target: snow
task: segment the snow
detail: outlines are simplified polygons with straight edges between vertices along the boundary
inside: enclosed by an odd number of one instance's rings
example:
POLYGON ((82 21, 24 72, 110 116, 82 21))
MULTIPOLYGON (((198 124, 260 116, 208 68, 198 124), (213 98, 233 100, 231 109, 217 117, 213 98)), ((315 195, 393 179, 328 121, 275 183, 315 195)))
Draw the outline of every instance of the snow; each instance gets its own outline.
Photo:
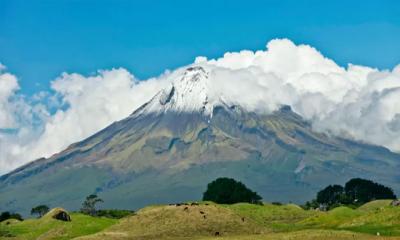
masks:
POLYGON ((201 112, 205 115, 212 117, 213 108, 217 105, 223 105, 223 101, 219 97, 212 93, 210 86, 210 81, 208 72, 202 66, 193 66, 188 68, 180 75, 173 80, 171 85, 158 93, 141 109, 140 113, 149 113, 154 112, 158 113, 170 111, 181 112, 201 112))

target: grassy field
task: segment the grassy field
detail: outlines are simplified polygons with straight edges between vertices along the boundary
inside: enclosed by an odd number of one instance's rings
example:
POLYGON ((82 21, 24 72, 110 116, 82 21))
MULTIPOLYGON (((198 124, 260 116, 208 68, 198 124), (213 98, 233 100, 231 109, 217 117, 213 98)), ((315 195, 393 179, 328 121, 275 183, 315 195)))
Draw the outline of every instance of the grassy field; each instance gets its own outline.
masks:
POLYGON ((26 220, 22 222, 12 221, 0 223, 0 239, 85 239, 89 240, 94 239, 197 239, 201 240, 212 239, 254 240, 263 239, 267 240, 284 239, 361 239, 400 239, 400 207, 390 207, 390 201, 373 201, 356 209, 344 207, 339 207, 327 212, 323 212, 312 210, 307 211, 293 204, 279 206, 271 204, 259 205, 246 204, 222 205, 204 202, 199 205, 169 205, 151 206, 141 209, 134 215, 123 218, 119 220, 106 218, 96 218, 76 213, 71 214, 72 222, 63 222, 48 218, 26 220))
POLYGON ((81 236, 96 233, 118 222, 118 220, 107 218, 95 218, 85 215, 77 213, 71 213, 71 222, 65 222, 44 217, 41 219, 30 219, 20 222, 16 220, 12 221, 7 220, 0 223, 0 232, 3 236, 0 235, 0 239, 70 239, 81 236))

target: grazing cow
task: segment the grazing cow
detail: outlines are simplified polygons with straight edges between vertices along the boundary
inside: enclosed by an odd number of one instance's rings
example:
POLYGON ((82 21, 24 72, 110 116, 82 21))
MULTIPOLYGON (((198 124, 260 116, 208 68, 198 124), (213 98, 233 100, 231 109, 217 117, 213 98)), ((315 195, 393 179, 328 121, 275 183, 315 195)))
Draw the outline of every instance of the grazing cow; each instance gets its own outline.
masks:
POLYGON ((202 211, 200 211, 200 214, 206 214, 202 211))
POLYGON ((214 235, 216 236, 220 236, 220 234, 217 230, 217 233, 216 231, 214 235))
POLYGON ((206 215, 203 215, 203 218, 206 219, 206 215))
POLYGON ((243 217, 241 219, 243 223, 245 220, 245 218, 243 217))
POLYGON ((190 208, 186 207, 185 206, 184 211, 188 211, 188 209, 190 208))

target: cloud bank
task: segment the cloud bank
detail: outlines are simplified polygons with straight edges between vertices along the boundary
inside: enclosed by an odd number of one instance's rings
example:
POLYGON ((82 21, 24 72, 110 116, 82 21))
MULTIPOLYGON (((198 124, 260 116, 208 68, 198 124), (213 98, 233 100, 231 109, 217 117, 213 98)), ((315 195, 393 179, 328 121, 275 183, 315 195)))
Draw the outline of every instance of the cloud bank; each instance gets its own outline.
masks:
MULTIPOLYGON (((353 138, 366 142, 385 146, 394 151, 400 151, 400 64, 392 70, 379 70, 374 68, 349 64, 346 68, 339 66, 309 45, 296 45, 288 39, 277 39, 269 42, 265 50, 253 52, 245 50, 240 52, 226 53, 222 58, 209 60, 204 57, 198 57, 192 65, 201 65, 208 69, 214 91, 221 92, 226 100, 242 105, 248 109, 269 113, 283 104, 291 105, 294 110, 305 118, 311 121, 316 130, 353 138)), ((40 157, 48 157, 64 149, 70 144, 90 136, 113 122, 124 118, 162 89, 166 87, 186 66, 153 78, 140 81, 123 68, 100 71, 94 76, 84 76, 75 73, 71 74, 64 73, 51 83, 52 92, 37 94, 30 98, 20 95, 17 77, 7 72, 4 66, 0 64, 0 173, 4 173, 25 163, 40 157)))
POLYGON ((0 72, 0 117, 0 152, 0 173, 4 173, 32 160, 42 157, 48 157, 67 148, 71 144, 81 140, 95 133, 113 122, 124 118, 161 89, 166 86, 165 79, 149 79, 145 81, 139 81, 126 70, 121 68, 107 71, 99 71, 97 75, 86 77, 79 74, 70 74, 64 73, 50 84, 54 93, 40 93, 34 96, 30 102, 15 93, 19 87, 14 75, 0 72), (45 107, 42 103, 47 102, 45 107))

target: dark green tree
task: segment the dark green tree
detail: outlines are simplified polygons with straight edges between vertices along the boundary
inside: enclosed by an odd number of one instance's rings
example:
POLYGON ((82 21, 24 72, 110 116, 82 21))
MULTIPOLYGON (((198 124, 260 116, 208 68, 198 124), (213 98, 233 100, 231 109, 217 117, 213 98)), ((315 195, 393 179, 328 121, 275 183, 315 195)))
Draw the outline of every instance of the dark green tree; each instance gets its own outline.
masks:
POLYGON ((31 215, 37 215, 39 218, 43 216, 49 211, 49 207, 45 205, 41 205, 37 206, 31 209, 31 215))
POLYGON ((5 220, 10 219, 11 214, 9 213, 11 212, 9 212, 5 211, 7 212, 2 212, 0 215, 0 222, 5 220))
POLYGON ((0 215, 0 222, 8 219, 16 219, 22 221, 23 219, 21 215, 17 213, 12 213, 5 211, 7 212, 2 212, 0 215))
POLYGON ((324 204, 328 206, 341 203, 345 198, 345 192, 343 187, 339 185, 330 185, 325 188, 317 193, 317 197, 316 199, 317 203, 322 204, 324 204))
POLYGON ((396 199, 396 196, 391 188, 387 187, 383 185, 369 180, 359 178, 355 178, 348 181, 345 185, 344 189, 346 194, 354 203, 361 204, 374 200, 379 199, 396 199))
POLYGON ((233 179, 229 178, 219 178, 208 184, 207 189, 203 195, 203 201, 211 201, 222 204, 231 204, 241 202, 255 203, 259 203, 262 198, 255 192, 249 189, 242 183, 233 179))
POLYGON ((103 202, 103 200, 96 195, 94 194, 90 194, 92 195, 87 196, 84 202, 83 203, 80 211, 85 214, 91 215, 92 216, 96 216, 97 213, 96 206, 97 203, 103 202))
POLYGON ((369 180, 359 178, 355 178, 348 181, 345 185, 345 187, 338 185, 331 185, 318 192, 316 199, 312 200, 311 202, 307 202, 304 206, 305 209, 313 208, 317 205, 321 206, 326 209, 331 209, 338 206, 345 204, 351 207, 356 207, 368 202, 379 199, 396 199, 396 196, 391 188, 387 187, 383 185, 369 180))

